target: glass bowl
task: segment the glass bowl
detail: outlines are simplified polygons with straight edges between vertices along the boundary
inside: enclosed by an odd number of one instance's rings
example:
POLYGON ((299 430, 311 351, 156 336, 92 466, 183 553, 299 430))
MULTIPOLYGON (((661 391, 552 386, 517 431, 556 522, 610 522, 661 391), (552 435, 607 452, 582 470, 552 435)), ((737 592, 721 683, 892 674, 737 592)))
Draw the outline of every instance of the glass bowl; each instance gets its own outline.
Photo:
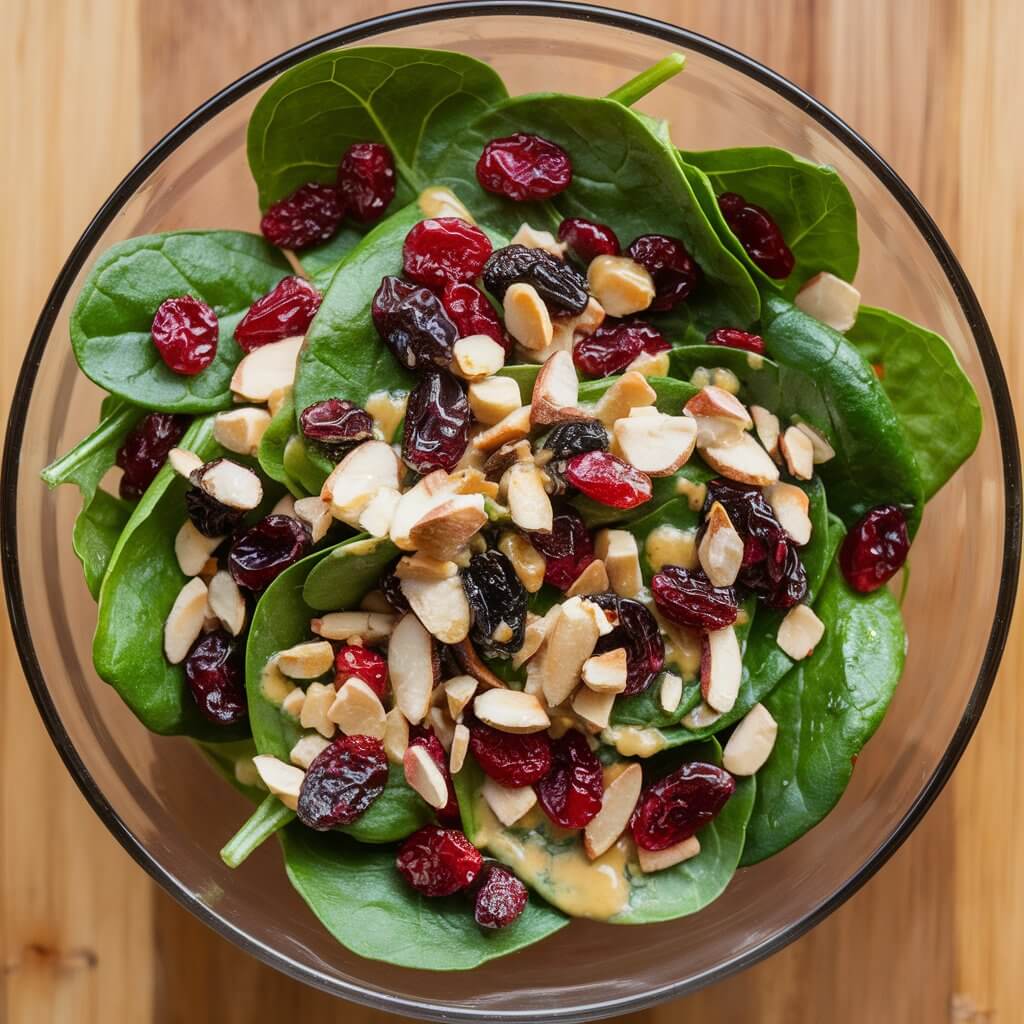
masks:
POLYGON ((993 341, 971 288, 948 245, 910 190, 860 137, 816 101, 764 67, 708 39, 642 17, 575 4, 517 2, 442 5, 385 16, 323 36, 264 64, 208 101, 154 146, 100 209, 57 278, 24 360, 7 433, 3 472, 3 559, 9 609, 23 666, 50 735, 89 802, 131 855, 178 901, 227 938, 281 971, 337 995, 383 1009, 438 1020, 575 1021, 628 1012, 687 992, 749 965, 798 937, 846 899, 900 846, 936 796, 964 750, 991 687, 1010 621, 1019 561, 1021 503, 1018 452, 1009 395, 993 341), (847 794, 827 820, 783 854, 738 874, 722 898, 694 917, 633 930, 581 921, 531 949, 457 976, 399 969, 361 959, 335 943, 289 886, 272 842, 235 873, 222 866, 217 850, 249 812, 241 797, 214 779, 193 745, 148 734, 92 670, 90 648, 95 613, 69 542, 79 498, 73 487, 48 493, 38 471, 93 428, 102 395, 77 369, 68 342, 68 314, 87 270, 102 250, 128 236, 185 227, 257 228, 257 202, 244 154, 246 121, 261 91, 279 72, 315 53, 361 41, 464 51, 496 65, 513 93, 548 89, 603 94, 674 48, 687 53, 687 70, 639 104, 646 113, 671 119, 674 137, 691 149, 770 143, 838 168, 858 204, 862 253, 858 284, 866 300, 922 322, 948 338, 979 394, 986 424, 978 452, 930 506, 914 550, 912 582, 904 608, 911 642, 905 676, 880 733, 863 752, 847 794))

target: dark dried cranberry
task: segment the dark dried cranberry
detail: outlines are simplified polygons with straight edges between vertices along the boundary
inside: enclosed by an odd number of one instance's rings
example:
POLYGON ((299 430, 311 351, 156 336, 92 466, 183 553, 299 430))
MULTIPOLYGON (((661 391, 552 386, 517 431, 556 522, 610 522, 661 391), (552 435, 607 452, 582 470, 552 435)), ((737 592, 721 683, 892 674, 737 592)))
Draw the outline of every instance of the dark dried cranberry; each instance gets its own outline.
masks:
POLYGON ((381 741, 365 734, 338 737, 318 755, 310 765, 302 782, 296 809, 299 820, 310 828, 322 831, 341 825, 349 825, 359 818, 383 792, 388 780, 389 770, 387 758, 381 741))
POLYGON ((769 607, 783 610, 788 609, 799 603, 806 597, 808 590, 806 572, 795 545, 787 540, 784 556, 779 564, 764 557, 748 557, 749 550, 758 542, 745 543, 744 563, 738 578, 740 584, 753 592, 769 607))
POLYGON ((454 376, 443 370, 432 369, 424 372, 410 394, 407 405, 402 448, 403 461, 418 473, 425 474, 437 469, 452 471, 466 450, 472 416, 468 400, 461 384, 454 376))
POLYGON ((735 780, 727 771, 712 764, 700 762, 692 762, 683 765, 667 776, 644 788, 629 824, 634 840, 641 849, 656 851, 665 849, 693 836, 698 830, 715 818, 725 805, 735 789, 735 780))
POLYGON ((119 487, 120 496, 125 500, 132 501, 139 499, 163 465, 170 450, 177 445, 191 422, 191 416, 156 412, 146 415, 128 434, 116 454, 116 465, 124 471, 119 487))
POLYGON ((462 338, 480 334, 490 337, 504 348, 507 356, 512 350, 512 339, 503 328, 494 308, 484 294, 472 284, 456 282, 445 286, 441 296, 442 303, 449 317, 457 328, 458 337, 462 338))
POLYGON ((467 887, 475 880, 483 865, 483 857, 460 830, 427 825, 415 832, 403 842, 396 859, 396 867, 411 887, 421 894, 432 897, 449 896, 467 887))
POLYGON ((855 524, 847 534, 840 551, 840 566, 849 585, 859 593, 869 593, 878 589, 894 576, 905 563, 909 551, 910 543, 904 511, 895 505, 884 505, 872 509, 855 524))
POLYGON ((678 566, 666 565, 651 579, 651 588, 658 610, 672 622, 704 631, 711 631, 721 629, 734 623, 738 613, 738 603, 735 590, 731 587, 714 587, 702 570, 689 570, 678 566))
POLYGON ((196 486, 186 492, 185 501, 188 516, 195 528, 205 536, 212 538, 226 536, 236 528, 244 516, 244 512, 228 507, 217 500, 200 487, 196 486))
POLYGON ((528 596, 510 561, 499 550, 490 550, 473 556, 466 568, 461 571, 462 584, 472 612, 471 640, 479 651, 488 657, 509 658, 523 646, 528 596))
POLYGON ((395 194, 396 187, 394 164, 391 152, 383 143, 364 142, 351 145, 344 155, 339 165, 337 177, 337 190, 348 212, 357 220, 363 223, 373 223, 382 217, 395 194))
POLYGON ((408 278, 436 291, 442 291, 449 283, 467 283, 479 275, 492 251, 492 245, 486 234, 477 227, 457 217, 442 217, 423 220, 415 225, 407 235, 403 247, 403 269, 408 278))
POLYGON ((519 244, 513 244, 493 252, 483 268, 484 285, 497 299, 502 300, 508 288, 515 283, 529 283, 548 305, 559 311, 576 315, 583 312, 589 301, 586 279, 574 268, 542 249, 529 248, 519 244))
POLYGON ((686 249, 681 239, 657 234, 639 236, 630 245, 627 252, 630 257, 640 263, 647 269, 654 281, 656 294, 650 308, 659 311, 669 310, 688 297, 701 280, 701 270, 686 249))
POLYGON ((553 518, 552 530, 547 533, 533 532, 529 534, 530 543, 546 558, 545 581, 563 591, 567 590, 589 564, 594 561, 594 545, 593 540, 582 519, 575 511, 558 512, 553 518))
POLYGON ((512 787, 521 787, 534 784, 546 776, 552 765, 551 741, 546 733, 518 734, 507 733, 492 728, 481 722, 473 721, 470 727, 470 748, 483 773, 502 785, 512 787))
POLYGON ((460 822, 459 806, 449 768, 448 757, 440 741, 436 735, 424 731, 412 736, 408 746, 423 746, 428 752, 440 771, 446 782, 448 797, 446 805, 436 811, 438 819, 442 824, 454 825, 460 822))
POLYGON ((243 719, 248 715, 242 664, 242 649, 231 635, 219 629, 203 635, 193 644, 184 662, 184 670, 190 691, 201 713, 206 719, 219 725, 230 725, 243 719))
POLYGON ((708 333, 706 340, 706 344, 728 347, 763 355, 767 351, 762 337, 736 328, 717 328, 708 333))
POLYGON ((235 328, 234 337, 239 346, 247 353, 261 346, 293 337, 305 335, 322 301, 322 295, 307 281, 294 275, 282 279, 270 292, 256 300, 235 328))
POLYGON ((558 425, 548 434, 543 447, 553 452, 556 459, 565 459, 577 454, 590 451, 606 451, 609 446, 609 437, 606 429, 599 420, 577 420, 558 425))
POLYGON ((244 532, 233 544, 229 553, 228 566, 232 577, 239 586, 258 591, 269 585, 278 575, 305 555, 311 547, 311 536, 297 519, 286 515, 269 515, 244 532))
POLYGON ((260 228, 265 238, 273 244, 282 248, 300 250, 328 240, 334 235, 344 215, 344 207, 335 187, 315 182, 303 185, 287 197, 271 205, 261 219, 260 228))
POLYGON ((638 356, 643 353, 653 354, 670 349, 670 345, 656 328, 647 323, 639 321, 605 322, 593 333, 580 339, 574 346, 573 359, 578 371, 591 377, 604 377, 621 372, 638 356))
POLYGON ((664 666, 665 660, 664 641, 656 620, 648 608, 638 601, 620 597, 610 592, 588 596, 589 600, 601 607, 615 624, 612 632, 599 638, 594 653, 598 655, 617 648, 625 648, 627 655, 627 684, 624 694, 628 696, 644 692, 664 666))
POLYGON ((591 451, 571 457, 566 464, 565 475, 566 481, 587 496, 607 506, 624 510, 634 508, 651 499, 653 491, 650 477, 609 452, 591 451))
POLYGON ((386 659, 376 650, 367 647, 346 644, 339 649, 335 657, 335 686, 340 689, 349 678, 358 678, 367 684, 379 698, 384 699, 388 688, 388 671, 386 659))
POLYGON ((521 915, 528 901, 528 891, 525 885, 504 866, 490 864, 484 867, 475 899, 475 919, 480 928, 497 929, 509 926, 521 915))
POLYGON ((393 276, 385 276, 373 298, 372 315, 376 329, 401 364, 409 368, 420 368, 433 364, 446 368, 451 362, 454 344, 459 334, 437 296, 429 289, 411 284, 393 276))
POLYGON ((389 605, 398 613, 410 612, 410 606, 401 588, 401 581, 394 572, 390 572, 381 578, 379 585, 382 592, 389 605))
POLYGON ((547 816, 562 828, 575 829, 583 828, 600 811, 603 795, 603 774, 600 762, 588 745, 586 738, 577 730, 570 730, 552 743, 552 767, 548 774, 534 786, 540 805, 547 816))
POLYGON ((567 243, 571 252, 581 263, 588 264, 599 255, 619 255, 621 250, 619 241, 615 233, 609 226, 582 218, 566 218, 559 224, 558 235, 559 241, 567 243))
POLYGON ((476 179, 485 190, 518 201, 534 201, 548 199, 565 190, 572 181, 572 166, 568 154, 556 144, 538 136, 518 132, 510 136, 495 139, 486 144, 476 166, 476 179))
POLYGON ((186 295, 167 299, 159 306, 152 322, 151 331, 152 340, 163 362, 171 371, 180 375, 193 376, 205 369, 215 358, 218 346, 219 328, 217 315, 208 304, 191 296, 186 295))
POLYGON ((794 269, 795 260, 783 237, 782 232, 772 217, 764 208, 748 202, 740 195, 735 193, 724 193, 718 197, 718 205, 730 229, 736 236, 753 263, 771 278, 780 279, 788 277, 794 269))
POLYGON ((344 399, 332 398, 311 405, 302 411, 299 418, 300 429, 305 437, 326 447, 331 454, 337 458, 349 448, 372 437, 374 424, 371 416, 357 405, 344 399))

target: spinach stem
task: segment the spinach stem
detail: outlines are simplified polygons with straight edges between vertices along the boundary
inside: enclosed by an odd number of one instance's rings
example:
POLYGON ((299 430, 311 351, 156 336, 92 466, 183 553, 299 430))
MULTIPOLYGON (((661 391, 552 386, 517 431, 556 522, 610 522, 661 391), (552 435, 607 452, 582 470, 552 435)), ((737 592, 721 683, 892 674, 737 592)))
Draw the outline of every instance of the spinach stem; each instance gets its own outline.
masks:
POLYGON ((686 58, 683 54, 674 52, 608 94, 607 98, 618 102, 626 106, 631 106, 658 86, 667 81, 683 70, 686 58))
POLYGON ((244 862, 252 852, 256 849, 267 839, 295 818, 295 812, 287 808, 275 795, 268 795, 220 852, 221 859, 228 867, 235 868, 244 862))

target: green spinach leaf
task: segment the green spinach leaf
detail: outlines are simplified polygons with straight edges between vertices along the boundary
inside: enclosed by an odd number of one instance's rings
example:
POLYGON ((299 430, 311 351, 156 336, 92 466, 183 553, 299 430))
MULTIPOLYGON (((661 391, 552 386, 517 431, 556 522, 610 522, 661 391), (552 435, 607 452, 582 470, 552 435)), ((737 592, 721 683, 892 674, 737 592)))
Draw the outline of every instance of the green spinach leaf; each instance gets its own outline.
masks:
POLYGON ((308 493, 299 482, 293 479, 287 472, 284 461, 286 445, 296 430, 296 420, 293 400, 290 395, 282 402, 263 435, 258 450, 258 458, 261 468, 269 477, 285 486, 294 497, 301 498, 308 493))
POLYGON ((117 542, 132 513, 132 506, 127 502, 111 495, 104 490, 98 489, 76 517, 72 537, 73 549, 82 565, 88 589, 94 600, 98 599, 102 582, 117 542))
POLYGON ((402 552, 387 538, 374 538, 361 534, 330 549, 322 559, 309 570, 302 592, 302 598, 311 608, 321 611, 349 609, 357 605, 366 592, 374 588, 387 567, 402 552))

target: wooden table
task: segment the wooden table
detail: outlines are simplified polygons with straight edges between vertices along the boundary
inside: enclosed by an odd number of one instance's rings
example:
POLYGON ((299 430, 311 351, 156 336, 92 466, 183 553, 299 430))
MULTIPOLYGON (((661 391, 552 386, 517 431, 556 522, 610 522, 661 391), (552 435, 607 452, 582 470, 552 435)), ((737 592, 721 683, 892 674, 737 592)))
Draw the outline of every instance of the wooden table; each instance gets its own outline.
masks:
MULTIPOLYGON (((981 298, 1016 395, 1024 395, 1024 345, 1019 294, 1024 273, 1024 187, 1021 183, 1024 5, 1018 0, 748 0, 623 0, 621 5, 704 32, 759 58, 820 98, 860 131, 891 161, 925 203, 956 250, 981 298)), ((2 42, 4 110, 0 210, 5 245, 0 256, 0 307, 4 325, 0 393, 8 401, 25 343, 54 275, 85 222, 123 173, 158 136, 207 96, 248 68, 309 36, 405 4, 386 0, 6 0, 2 42)), ((872 1022, 1006 1022, 1022 1020, 1024 991, 1020 962, 1024 938, 1024 769, 1018 737, 1024 729, 1024 705, 1017 683, 1024 656, 1024 632, 1016 628, 983 722, 953 781, 912 838, 875 879, 819 928, 765 963, 691 998, 628 1018, 630 1024, 718 1019, 797 1024, 872 1022)), ((5 670, 0 705, 0 1020, 16 1024, 267 1020, 374 1022, 394 1019, 340 1003, 278 975, 217 937, 170 900, 129 859, 83 801, 52 748, 29 697, 7 630, 0 638, 5 670)))

